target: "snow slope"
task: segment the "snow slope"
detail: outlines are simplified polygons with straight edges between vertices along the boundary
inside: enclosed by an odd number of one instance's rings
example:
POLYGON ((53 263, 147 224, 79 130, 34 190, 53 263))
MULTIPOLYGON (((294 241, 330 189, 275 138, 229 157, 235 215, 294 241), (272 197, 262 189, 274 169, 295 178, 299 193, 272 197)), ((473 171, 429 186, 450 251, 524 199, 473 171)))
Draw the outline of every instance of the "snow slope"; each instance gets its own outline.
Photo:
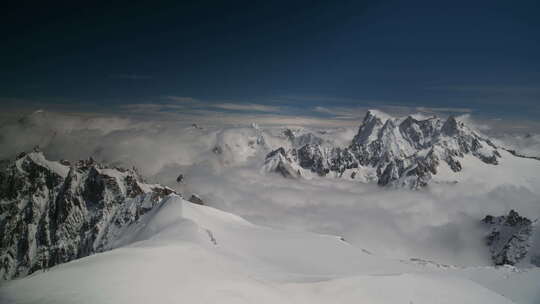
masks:
POLYGON ((28 277, 4 283, 0 288, 0 303, 311 303, 537 303, 540 298, 531 287, 540 282, 540 272, 534 269, 520 272, 509 271, 509 267, 495 268, 459 268, 415 261, 399 261, 377 257, 347 243, 339 237, 298 232, 282 231, 254 225, 239 217, 210 207, 192 204, 175 195, 170 196, 146 215, 136 228, 130 231, 133 242, 127 246, 60 265, 43 272, 39 271, 28 277), (504 280, 520 284, 501 284, 504 280))
POLYGON ((500 155, 499 164, 495 166, 479 162, 472 155, 466 155, 462 158, 463 170, 456 175, 447 164, 441 163, 438 174, 434 176, 433 181, 438 182, 456 181, 464 184, 477 185, 487 191, 491 190, 501 185, 511 185, 525 188, 536 193, 540 193, 538 186, 540 183, 540 161, 532 159, 517 157, 506 151, 501 150, 500 155))

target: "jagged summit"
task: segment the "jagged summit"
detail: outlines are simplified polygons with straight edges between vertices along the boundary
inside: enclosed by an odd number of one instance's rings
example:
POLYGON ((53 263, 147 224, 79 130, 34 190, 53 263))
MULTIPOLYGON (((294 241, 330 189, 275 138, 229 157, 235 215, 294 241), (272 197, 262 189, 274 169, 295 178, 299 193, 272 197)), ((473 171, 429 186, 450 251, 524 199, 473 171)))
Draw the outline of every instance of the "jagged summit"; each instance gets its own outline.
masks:
POLYGON ((295 146, 284 153, 268 153, 265 169, 279 172, 290 177, 292 174, 284 174, 282 168, 294 168, 298 175, 308 176, 312 173, 322 176, 344 177, 369 182, 374 181, 381 185, 399 185, 414 188, 426 186, 442 164, 446 165, 454 172, 460 172, 463 167, 461 159, 469 154, 484 163, 496 165, 500 156, 499 149, 488 139, 480 135, 453 116, 446 119, 413 115, 397 118, 377 110, 368 110, 350 145, 344 148, 324 146, 314 141, 309 141, 301 146, 295 146), (273 157, 280 157, 280 161, 268 161, 273 157), (280 170, 267 164, 279 164, 280 170))
POLYGON ((534 222, 525 217, 521 216, 514 210, 510 210, 509 214, 496 217, 488 214, 481 222, 489 228, 489 233, 486 237, 486 243, 489 247, 491 254, 492 260, 495 265, 515 265, 523 261, 540 267, 540 252, 531 252, 534 230, 534 222))
POLYGON ((363 124, 360 126, 357 134, 353 140, 353 142, 360 144, 364 144, 376 139, 376 137, 379 132, 385 125, 388 121, 392 121, 394 118, 387 114, 383 112, 375 110, 369 110, 366 114, 363 120, 363 124))
POLYGON ((364 118, 364 122, 368 121, 366 120, 376 119, 380 120, 383 124, 384 123, 388 120, 392 119, 396 119, 392 116, 382 111, 374 109, 371 109, 367 111, 365 116, 364 118))
POLYGON ((0 244, 0 279, 9 279, 26 275, 39 270, 115 247, 121 243, 118 237, 161 201, 166 196, 174 192, 172 189, 158 185, 146 184, 135 170, 112 167, 99 163, 92 159, 82 160, 72 163, 65 161, 58 162, 47 160, 41 151, 35 149, 28 153, 20 153, 14 161, 3 162, 0 168, 0 244))
POLYGON ((457 121, 455 117, 454 116, 450 116, 445 122, 441 129, 441 133, 447 136, 452 136, 456 135, 460 133, 460 129, 464 127, 463 123, 457 121))

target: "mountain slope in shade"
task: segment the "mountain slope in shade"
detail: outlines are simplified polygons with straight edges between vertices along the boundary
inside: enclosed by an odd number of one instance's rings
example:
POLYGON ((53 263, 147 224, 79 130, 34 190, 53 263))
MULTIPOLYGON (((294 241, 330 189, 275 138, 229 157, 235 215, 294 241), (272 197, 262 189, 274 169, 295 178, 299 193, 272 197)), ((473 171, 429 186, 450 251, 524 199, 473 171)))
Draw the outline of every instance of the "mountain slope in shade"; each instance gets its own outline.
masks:
POLYGON ((95 162, 91 159, 73 163, 48 161, 40 151, 20 154, 14 162, 3 162, 0 172, 0 276, 3 280, 22 276, 72 260, 115 247, 122 243, 123 231, 138 221, 164 197, 174 191, 158 185, 145 184, 135 170, 109 167, 95 162))
POLYGON ((534 269, 526 272, 518 272, 510 268, 463 268, 411 261, 398 261, 372 255, 343 241, 339 237, 301 232, 282 231, 254 225, 237 216, 205 206, 192 204, 173 194, 160 202, 137 226, 141 228, 128 234, 133 242, 129 245, 60 265, 44 272, 40 271, 29 277, 8 282, 0 287, 0 302, 5 303, 74 303, 146 303, 150 301, 162 303, 364 303, 534 303, 538 298, 531 287, 540 277, 540 272, 534 269))
POLYGON ((264 166, 264 171, 277 172, 287 177, 303 176, 308 177, 314 175, 335 177, 358 180, 365 182, 375 182, 382 186, 390 185, 417 188, 427 186, 440 171, 448 168, 456 177, 445 180, 436 180, 442 182, 454 182, 465 168, 465 164, 472 165, 464 159, 474 159, 472 166, 498 166, 503 153, 509 157, 520 158, 517 154, 497 146, 489 139, 478 133, 454 117, 444 120, 437 117, 427 117, 409 116, 401 118, 395 118, 376 110, 369 110, 366 115, 357 133, 349 145, 345 147, 334 147, 311 140, 305 145, 286 150, 281 148, 268 154, 264 166))

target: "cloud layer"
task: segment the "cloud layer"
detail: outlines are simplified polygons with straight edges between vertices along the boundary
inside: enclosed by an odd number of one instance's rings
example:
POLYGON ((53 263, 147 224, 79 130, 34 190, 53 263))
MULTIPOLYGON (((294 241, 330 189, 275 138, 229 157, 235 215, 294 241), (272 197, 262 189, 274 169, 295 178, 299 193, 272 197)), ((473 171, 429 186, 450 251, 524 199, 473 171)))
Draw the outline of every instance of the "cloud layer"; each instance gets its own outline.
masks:
MULTIPOLYGON (((528 189, 508 184, 488 189, 474 185, 434 185, 423 191, 411 191, 382 189, 377 186, 333 179, 291 180, 272 174, 261 174, 260 167, 268 150, 287 144, 281 128, 288 125, 298 128, 324 128, 328 137, 342 144, 352 139, 359 124, 358 120, 353 121, 305 116, 299 117, 274 114, 250 114, 205 112, 197 114, 155 111, 154 105, 138 105, 140 112, 132 112, 127 116, 96 114, 72 114, 37 111, 21 119, 5 119, 0 126, 0 159, 13 157, 17 153, 40 145, 48 157, 54 159, 78 159, 90 157, 113 164, 138 167, 149 181, 171 185, 186 195, 197 193, 209 204, 243 216, 254 222, 285 229, 303 230, 340 235, 354 245, 379 254, 400 258, 419 257, 460 265, 489 265, 488 255, 482 239, 485 232, 477 221, 488 213, 500 215, 512 208, 531 217, 540 217, 540 195, 528 189), (186 183, 178 185, 175 181, 178 174, 184 174, 186 183), (258 122, 265 127, 250 126, 251 122, 258 122), (220 146, 221 154, 214 153, 216 146, 220 146)), ((522 134, 523 138, 514 136, 514 142, 506 140, 517 130, 507 127, 513 123, 477 119, 472 116, 463 116, 483 132, 498 136, 502 142, 540 155, 539 133, 522 134)), ((327 109, 338 116, 347 109, 327 109)), ((187 99, 177 102, 178 106, 192 101, 187 99)), ((529 125, 527 130, 534 131, 534 126, 529 125)), ((362 109, 357 109, 357 114, 362 115, 362 109)), ((315 111, 327 111, 321 108, 315 111)))

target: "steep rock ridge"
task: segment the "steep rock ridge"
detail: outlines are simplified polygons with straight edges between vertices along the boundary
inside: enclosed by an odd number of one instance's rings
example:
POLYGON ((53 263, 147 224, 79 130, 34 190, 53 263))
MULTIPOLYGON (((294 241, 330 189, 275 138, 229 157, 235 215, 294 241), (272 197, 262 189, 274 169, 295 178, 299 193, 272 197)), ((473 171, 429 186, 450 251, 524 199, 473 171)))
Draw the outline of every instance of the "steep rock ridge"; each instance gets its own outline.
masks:
MULTIPOLYGON (((533 222, 527 218, 520 216, 516 211, 512 210, 506 215, 495 217, 488 214, 481 222, 488 227, 490 231, 486 238, 486 243, 491 253, 492 262, 496 265, 514 265, 525 259, 529 255, 529 251, 531 247, 533 231, 533 222)), ((537 255, 531 254, 529 263, 536 264, 538 259, 537 255)), ((537 266, 540 266, 539 262, 537 266)))
POLYGON ((296 164, 297 160, 296 150, 294 150, 288 156, 284 148, 279 148, 269 153, 266 158, 262 171, 269 172, 276 172, 287 178, 296 178, 300 177, 300 167, 296 164))
POLYGON ((283 135, 284 135, 288 138, 291 143, 293 147, 302 147, 309 144, 320 145, 324 143, 324 140, 320 137, 315 134, 310 132, 308 133, 301 133, 300 130, 293 130, 289 128, 288 128, 283 131, 283 135))
MULTIPOLYGON (((267 155, 265 164, 276 164, 274 167, 265 165, 266 171, 281 171, 285 167, 299 167, 298 176, 314 173, 320 176, 331 176, 377 182, 381 186, 391 185, 418 188, 428 185, 433 175, 437 174, 440 163, 446 163, 453 172, 460 172, 463 167, 461 160, 465 155, 470 155, 487 164, 497 165, 500 155, 496 146, 488 139, 481 136, 454 117, 444 120, 437 117, 420 117, 410 116, 402 118, 395 118, 376 110, 369 110, 351 143, 346 147, 335 147, 320 143, 311 138, 302 147, 293 147, 285 152, 283 147, 267 155)), ((290 140, 299 143, 292 132, 288 132, 290 140)))
POLYGON ((135 170, 110 167, 97 163, 91 159, 79 161, 72 164, 66 161, 54 162, 46 160, 43 154, 37 150, 30 153, 21 153, 13 162, 3 162, 0 172, 0 278, 5 280, 23 276, 36 271, 111 248, 118 244, 122 231, 135 223, 165 197, 174 191, 158 185, 145 184, 135 170))

